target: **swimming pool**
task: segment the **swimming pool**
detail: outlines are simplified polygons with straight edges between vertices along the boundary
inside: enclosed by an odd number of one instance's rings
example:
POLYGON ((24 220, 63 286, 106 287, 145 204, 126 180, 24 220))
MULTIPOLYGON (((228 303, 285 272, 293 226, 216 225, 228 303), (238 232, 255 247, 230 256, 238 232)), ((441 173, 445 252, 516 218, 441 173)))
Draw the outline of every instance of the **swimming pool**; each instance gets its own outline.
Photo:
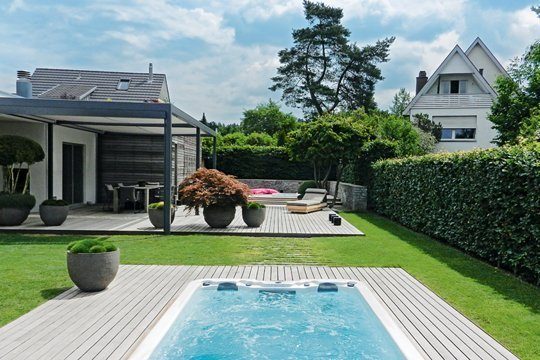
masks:
POLYGON ((421 356, 374 296, 366 285, 357 281, 304 281, 283 283, 220 279, 216 280, 198 280, 190 283, 132 354, 131 359, 158 359, 162 360, 193 359, 314 359, 320 358, 343 359, 421 359, 421 356))

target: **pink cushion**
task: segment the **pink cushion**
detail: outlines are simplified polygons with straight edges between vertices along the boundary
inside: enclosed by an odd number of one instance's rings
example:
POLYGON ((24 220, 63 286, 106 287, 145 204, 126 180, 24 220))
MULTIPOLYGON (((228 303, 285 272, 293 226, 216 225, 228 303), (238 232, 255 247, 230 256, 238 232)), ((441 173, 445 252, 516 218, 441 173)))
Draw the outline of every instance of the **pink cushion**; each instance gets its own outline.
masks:
POLYGON ((280 192, 276 190, 268 188, 254 188, 256 189, 251 189, 251 193, 255 195, 270 194, 275 194, 280 192))

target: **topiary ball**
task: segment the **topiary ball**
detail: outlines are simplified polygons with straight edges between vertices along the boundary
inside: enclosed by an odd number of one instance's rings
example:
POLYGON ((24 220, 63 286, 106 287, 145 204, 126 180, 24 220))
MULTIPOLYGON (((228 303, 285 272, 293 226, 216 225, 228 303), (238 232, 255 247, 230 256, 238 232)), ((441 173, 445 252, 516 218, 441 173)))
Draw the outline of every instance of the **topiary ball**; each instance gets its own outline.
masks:
POLYGON ((70 252, 73 253, 77 254, 78 253, 87 253, 90 251, 90 247, 86 244, 82 242, 78 242, 71 247, 70 252))
POLYGON ((110 243, 106 243, 105 245, 104 243, 104 246, 107 252, 117 251, 115 250, 117 250, 117 246, 114 246, 116 245, 110 243))
POLYGON ((89 250, 90 253, 100 253, 107 252, 106 247, 102 245, 93 245, 89 250))

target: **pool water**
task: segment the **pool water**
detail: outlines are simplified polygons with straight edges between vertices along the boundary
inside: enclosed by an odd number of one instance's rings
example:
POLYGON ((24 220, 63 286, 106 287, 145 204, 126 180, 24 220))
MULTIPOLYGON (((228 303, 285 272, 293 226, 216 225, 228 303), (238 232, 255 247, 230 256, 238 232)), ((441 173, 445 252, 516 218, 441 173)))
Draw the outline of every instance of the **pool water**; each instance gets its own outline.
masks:
POLYGON ((317 289, 289 288, 284 292, 275 292, 257 288, 239 287, 238 291, 218 291, 214 288, 198 288, 153 352, 151 359, 169 360, 176 359, 389 359, 405 359, 399 348, 359 291, 353 288, 340 287, 338 292, 317 292, 317 289))

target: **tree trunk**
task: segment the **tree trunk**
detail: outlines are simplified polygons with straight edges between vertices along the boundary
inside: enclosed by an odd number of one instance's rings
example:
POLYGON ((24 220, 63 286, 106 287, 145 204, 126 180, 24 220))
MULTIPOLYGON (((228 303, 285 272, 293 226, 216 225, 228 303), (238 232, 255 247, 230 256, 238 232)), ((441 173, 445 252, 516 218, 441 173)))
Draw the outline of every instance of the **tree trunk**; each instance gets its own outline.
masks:
POLYGON ((342 164, 338 164, 337 168, 336 169, 336 186, 335 186, 333 198, 332 203, 332 208, 335 206, 336 200, 338 196, 339 184, 340 184, 341 176, 343 168, 342 164))

